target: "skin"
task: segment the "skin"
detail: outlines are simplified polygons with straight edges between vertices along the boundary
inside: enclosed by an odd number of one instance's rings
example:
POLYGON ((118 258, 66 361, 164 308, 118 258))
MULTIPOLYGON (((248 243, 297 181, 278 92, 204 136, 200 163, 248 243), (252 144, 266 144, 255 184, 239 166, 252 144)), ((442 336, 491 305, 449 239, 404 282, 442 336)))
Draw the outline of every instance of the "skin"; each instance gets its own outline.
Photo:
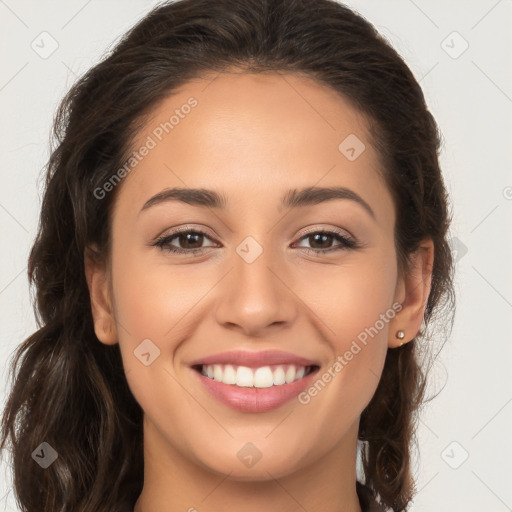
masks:
POLYGON ((370 144, 366 121, 346 100, 327 87, 301 75, 271 73, 262 75, 229 72, 189 82, 153 110, 133 145, 135 151, 153 130, 193 96, 199 104, 137 164, 118 187, 112 221, 112 256, 105 266, 85 258, 96 335, 102 344, 120 344, 127 381, 144 414, 144 448, 145 482, 134 512, 188 511, 280 511, 355 512, 361 510, 355 489, 357 436, 360 414, 372 398, 381 375, 387 350, 413 339, 420 327, 430 288, 433 253, 432 241, 426 239, 412 259, 411 273, 399 276, 393 236, 395 217, 393 200, 380 174, 378 156, 370 144), (203 390, 189 365, 195 359, 227 350, 284 350, 318 361, 324 374, 364 329, 372 325, 397 301, 403 308, 307 405, 293 399, 281 407, 262 413, 245 413, 225 406, 203 390), (279 208, 280 197, 289 189, 309 186, 346 186, 361 196, 374 210, 375 220, 357 203, 343 198, 294 209, 279 208), (147 199, 169 187, 204 188, 223 192, 228 200, 227 210, 213 209, 172 201, 164 202, 139 213, 147 199), (177 236, 171 244, 181 248, 204 247, 202 255, 175 255, 150 244, 158 238, 186 225, 205 232, 207 236, 188 245, 177 236), (323 244, 304 234, 305 228, 337 230, 361 243, 363 247, 309 255, 303 248, 325 249, 341 245, 334 237, 323 244), (367 147, 355 161, 349 161, 337 148, 349 134, 355 134, 367 147), (247 236, 252 236, 264 251, 249 265, 235 250, 247 236), (147 367, 133 353, 143 339, 151 339, 161 354, 147 367), (252 442, 263 456, 252 468, 241 463, 236 453, 248 442, 252 442), (395 332, 405 330, 405 339, 396 339, 395 332))

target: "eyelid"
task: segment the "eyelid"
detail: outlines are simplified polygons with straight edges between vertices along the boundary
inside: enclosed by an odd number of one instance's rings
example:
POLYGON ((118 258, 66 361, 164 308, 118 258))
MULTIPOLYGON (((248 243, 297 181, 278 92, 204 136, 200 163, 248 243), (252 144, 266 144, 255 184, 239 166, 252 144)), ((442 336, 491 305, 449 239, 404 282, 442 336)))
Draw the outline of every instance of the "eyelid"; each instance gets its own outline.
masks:
POLYGON ((301 240, 305 236, 312 233, 323 232, 333 232, 338 234, 346 238, 350 238, 351 240, 355 241, 355 237, 351 233, 346 230, 336 227, 332 226, 326 227, 321 227, 317 224, 310 228, 306 228, 306 230, 300 233, 298 236, 301 240))
POLYGON ((192 231, 200 233, 206 235, 211 239, 216 239, 216 236, 212 234, 212 231, 207 228, 202 226, 200 228, 194 225, 186 224, 177 228, 172 227, 165 230, 160 234, 154 238, 154 241, 164 238, 177 235, 183 232, 188 232, 192 231))

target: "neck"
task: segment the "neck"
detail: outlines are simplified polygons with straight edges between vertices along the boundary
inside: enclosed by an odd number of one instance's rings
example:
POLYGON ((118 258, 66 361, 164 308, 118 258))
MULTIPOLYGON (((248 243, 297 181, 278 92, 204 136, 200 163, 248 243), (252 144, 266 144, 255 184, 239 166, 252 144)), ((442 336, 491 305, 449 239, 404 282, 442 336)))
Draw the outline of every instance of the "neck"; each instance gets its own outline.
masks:
POLYGON ((289 468, 262 471, 255 480, 236 480, 231 473, 223 474, 210 470, 198 461, 194 462, 170 445, 150 422, 144 419, 144 485, 133 512, 222 512, 236 510, 247 512, 303 512, 308 509, 317 512, 362 512, 356 491, 357 421, 338 445, 321 454, 312 462, 297 469, 289 468))

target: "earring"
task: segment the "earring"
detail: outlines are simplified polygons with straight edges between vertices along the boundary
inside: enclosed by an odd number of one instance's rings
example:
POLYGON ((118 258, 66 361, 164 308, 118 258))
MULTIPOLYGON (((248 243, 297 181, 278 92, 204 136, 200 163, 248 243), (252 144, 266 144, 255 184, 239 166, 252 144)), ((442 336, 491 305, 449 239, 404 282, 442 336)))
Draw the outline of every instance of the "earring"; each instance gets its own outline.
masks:
MULTIPOLYGON (((405 336, 405 332, 402 330, 398 330, 396 333, 396 337, 399 339, 403 339, 405 336)), ((403 341, 400 345, 401 346, 403 345, 403 341)))

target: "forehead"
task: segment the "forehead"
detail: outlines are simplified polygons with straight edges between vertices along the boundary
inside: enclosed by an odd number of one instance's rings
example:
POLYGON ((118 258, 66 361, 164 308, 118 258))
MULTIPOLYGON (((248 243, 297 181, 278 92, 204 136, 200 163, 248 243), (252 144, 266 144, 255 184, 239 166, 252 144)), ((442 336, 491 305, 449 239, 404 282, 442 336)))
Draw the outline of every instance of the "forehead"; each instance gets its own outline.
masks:
POLYGON ((132 145, 139 158, 132 161, 121 188, 126 189, 120 196, 121 202, 140 208, 148 196, 168 187, 210 188, 220 190, 233 200, 260 201, 263 193, 268 200, 273 190, 280 199, 283 190, 296 187, 343 185, 357 190, 370 202, 379 198, 383 209, 392 208, 392 200, 380 175, 379 158, 370 142, 366 120, 347 100, 331 88, 302 75, 278 72, 262 74, 226 72, 189 81, 157 105, 146 118, 132 145))
POLYGON ((271 149, 277 143, 285 150, 295 143, 294 150, 300 150, 304 140, 320 145, 319 149, 338 152, 338 144, 344 136, 354 133, 361 139, 367 139, 367 124, 361 113, 351 106, 350 102, 330 87, 303 75, 276 72, 258 73, 227 72, 190 81, 175 91, 151 111, 137 137, 135 147, 148 136, 153 136, 158 142, 167 142, 177 148, 182 142, 190 143, 191 131, 197 140, 197 146, 204 147, 210 140, 218 147, 223 144, 225 148, 237 141, 243 141, 247 150, 253 149, 254 144, 268 143, 271 149))

